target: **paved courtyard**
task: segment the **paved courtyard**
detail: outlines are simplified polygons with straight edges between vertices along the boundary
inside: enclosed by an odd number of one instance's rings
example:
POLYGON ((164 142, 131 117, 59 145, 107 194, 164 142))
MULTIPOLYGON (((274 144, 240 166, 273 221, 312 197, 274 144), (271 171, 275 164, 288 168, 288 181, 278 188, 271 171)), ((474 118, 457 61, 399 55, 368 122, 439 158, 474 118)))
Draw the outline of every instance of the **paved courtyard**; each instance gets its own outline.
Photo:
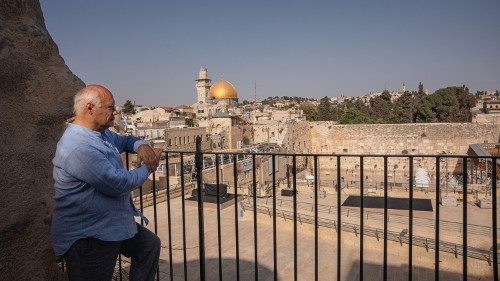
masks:
MULTIPOLYGON (((170 274, 174 275, 174 280, 184 280, 184 254, 181 198, 171 199, 172 235, 172 246, 168 241, 167 203, 157 203, 158 225, 158 234, 162 241, 160 273, 161 280, 170 280, 170 274), (168 246, 172 249, 173 272, 170 272, 168 246)), ((224 280, 236 280, 235 204, 221 210, 221 230, 222 272, 224 280)), ((240 274, 241 280, 254 280, 254 229, 253 212, 247 208, 238 220, 239 232, 239 244, 240 274)), ((258 263, 259 280, 273 280, 273 232, 272 217, 263 213, 257 213, 258 263)), ((294 265, 293 244, 293 221, 279 217, 277 221, 277 274, 279 280, 293 280, 294 265)), ((186 239, 185 243, 187 280, 199 280, 198 213, 196 202, 186 202, 185 209, 186 226, 185 231, 186 239)), ((337 273, 337 234, 334 228, 319 227, 318 254, 319 280, 335 280, 337 273)), ((298 223, 297 266, 298 280, 314 280, 314 225, 306 223, 298 223)), ((205 203, 205 247, 207 280, 218 280, 219 274, 217 227, 217 210, 205 203)), ((342 280, 359 280, 359 234, 343 231, 342 236, 341 272, 342 280)), ((383 240, 364 235, 364 280, 382 280, 383 260, 383 240)), ((388 280, 407 280, 408 268, 408 245, 393 241, 388 241, 388 280)), ((434 250, 413 246, 413 280, 434 280, 434 250)), ((457 280, 462 278, 462 256, 440 251, 440 280, 457 280)), ((485 261, 468 257, 468 280, 492 280, 492 267, 485 261)), ((478 225, 491 226, 491 209, 482 210, 471 205, 468 210, 469 222, 478 225)), ((313 202, 313 194, 309 186, 300 186, 297 199, 300 204, 299 212, 313 214, 307 206, 313 202)), ((461 206, 457 207, 441 207, 441 220, 461 223, 461 206)), ((470 234, 468 238, 469 245, 487 249, 491 247, 491 236, 485 236, 470 234)), ((441 230, 441 240, 460 243, 462 239, 460 230, 441 230)), ((326 189, 319 199, 319 204, 336 206, 336 195, 334 190, 326 189)), ((415 235, 433 238, 435 233, 433 227, 415 225, 414 230, 415 235)), ((353 223, 360 222, 354 209, 348 216, 342 211, 342 221, 353 223)), ((397 219, 395 223, 389 220, 389 229, 395 231, 409 227, 397 219)), ((365 226, 377 227, 383 229, 383 221, 369 218, 365 220, 365 226)), ((434 219, 434 212, 415 212, 415 219, 434 219)), ((154 229, 153 208, 147 207, 145 213, 151 222, 147 228, 154 229)), ((389 216, 407 218, 407 211, 390 210, 389 216)), ((257 206, 271 206, 272 198, 260 198, 257 206)), ((433 199, 434 193, 416 193, 415 197, 433 199)), ((402 190, 391 192, 390 197, 408 197, 402 190)), ((383 210, 367 209, 374 217, 383 215, 383 210)), ((343 192, 342 199, 359 191, 354 189, 343 192)), ((336 214, 320 213, 320 217, 329 217, 336 220, 336 214)), ((277 200, 290 200, 293 198, 277 196, 277 200)), ((287 210, 286 203, 277 209, 287 210)), ((435 201, 433 207, 435 211, 435 201)))

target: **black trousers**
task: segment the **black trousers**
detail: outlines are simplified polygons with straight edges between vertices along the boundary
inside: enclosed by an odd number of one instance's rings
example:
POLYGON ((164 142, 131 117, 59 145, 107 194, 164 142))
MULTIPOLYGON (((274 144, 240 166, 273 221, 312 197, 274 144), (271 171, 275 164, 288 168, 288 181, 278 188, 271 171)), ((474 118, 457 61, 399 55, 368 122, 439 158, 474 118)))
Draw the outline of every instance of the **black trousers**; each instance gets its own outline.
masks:
POLYGON ((77 240, 63 256, 67 264, 68 276, 70 281, 77 281, 84 280, 88 281, 99 280, 108 281, 112 279, 113 274, 118 254, 122 254, 132 259, 131 263, 129 279, 134 281, 145 280, 154 280, 158 264, 161 245, 160 239, 153 233, 137 223, 138 233, 132 238, 122 241, 114 242, 104 241, 94 238, 86 238, 77 240))

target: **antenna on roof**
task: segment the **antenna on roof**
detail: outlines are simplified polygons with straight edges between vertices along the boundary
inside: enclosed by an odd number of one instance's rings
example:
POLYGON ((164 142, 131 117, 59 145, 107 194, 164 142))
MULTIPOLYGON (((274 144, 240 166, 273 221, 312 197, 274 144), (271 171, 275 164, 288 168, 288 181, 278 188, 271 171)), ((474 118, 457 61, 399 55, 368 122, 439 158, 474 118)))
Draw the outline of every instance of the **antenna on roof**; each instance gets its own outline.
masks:
POLYGON ((257 90, 256 83, 254 80, 254 103, 258 102, 257 101, 257 90))

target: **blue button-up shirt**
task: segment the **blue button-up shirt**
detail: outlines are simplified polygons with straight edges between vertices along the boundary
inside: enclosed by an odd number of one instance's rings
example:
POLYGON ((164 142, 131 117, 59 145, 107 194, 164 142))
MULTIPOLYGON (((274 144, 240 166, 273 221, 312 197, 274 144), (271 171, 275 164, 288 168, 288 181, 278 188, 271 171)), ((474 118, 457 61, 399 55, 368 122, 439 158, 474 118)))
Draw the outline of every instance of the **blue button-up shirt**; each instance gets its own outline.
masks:
POLYGON ((53 162, 54 167, 53 172, 55 192, 54 198, 55 202, 51 229, 53 246, 56 255, 63 255, 77 239, 92 237, 105 241, 120 241, 133 237, 137 232, 134 216, 143 216, 134 206, 131 199, 131 191, 141 185, 148 178, 148 171, 145 165, 130 171, 125 170, 120 154, 124 151, 137 151, 140 145, 145 144, 144 140, 131 136, 122 136, 108 130, 97 132, 75 124, 69 124, 59 142, 53 162))

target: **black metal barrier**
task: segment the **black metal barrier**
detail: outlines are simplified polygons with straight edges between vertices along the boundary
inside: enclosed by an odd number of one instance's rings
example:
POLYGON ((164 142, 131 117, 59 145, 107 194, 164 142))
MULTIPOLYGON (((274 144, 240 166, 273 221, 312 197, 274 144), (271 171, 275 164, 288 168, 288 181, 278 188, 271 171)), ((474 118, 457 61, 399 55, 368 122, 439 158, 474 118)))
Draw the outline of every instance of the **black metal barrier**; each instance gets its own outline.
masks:
MULTIPOLYGON (((201 139, 197 138, 195 151, 165 151, 163 163, 166 167, 165 186, 159 190, 156 175, 152 177, 152 202, 147 201, 142 187, 137 191, 138 202, 142 212, 149 204, 153 209, 154 232, 158 235, 158 224, 167 221, 168 241, 162 241, 162 247, 168 249, 168 266, 162 276, 166 280, 174 280, 175 271, 180 269, 173 264, 172 223, 172 194, 180 192, 181 202, 183 273, 184 280, 192 279, 207 280, 204 207, 204 174, 213 168, 214 182, 217 186, 217 194, 222 181, 222 168, 231 169, 232 179, 223 179, 230 185, 236 200, 241 197, 241 206, 247 211, 253 212, 253 233, 254 279, 259 280, 258 239, 258 213, 268 214, 272 220, 272 237, 264 237, 272 242, 273 274, 274 280, 278 280, 278 251, 277 218, 293 221, 293 278, 298 281, 298 223, 309 223, 314 226, 314 280, 319 280, 319 226, 336 230, 336 280, 342 280, 342 233, 355 233, 359 238, 359 280, 365 278, 364 243, 365 236, 383 240, 383 280, 388 280, 388 240, 408 245, 408 280, 413 280, 413 246, 434 249, 434 279, 440 280, 440 252, 454 253, 456 257, 462 256, 462 279, 467 280, 468 258, 486 260, 491 266, 493 280, 498 281, 497 226, 497 157, 480 157, 461 155, 407 155, 311 154, 228 152, 202 152, 201 139), (390 177, 396 177, 396 164, 390 174, 389 163, 392 159, 403 159, 407 164, 402 172, 407 173, 409 207, 405 232, 390 231, 388 222, 394 218, 400 223, 406 222, 402 216, 388 214, 388 205, 390 177), (479 193, 469 186, 478 171, 474 166, 479 160, 486 164, 485 173, 490 182, 485 184, 484 194, 491 195, 491 228, 469 224, 467 206, 473 203, 469 197, 479 193), (418 187, 414 176, 416 163, 422 163, 423 158, 428 159, 433 170, 431 178, 435 200, 434 220, 415 217, 413 200, 418 187), (186 235, 186 190, 188 180, 193 180, 197 204, 199 277, 188 270, 186 235), (365 210, 363 198, 370 195, 365 186, 369 180, 366 166, 367 160, 382 162, 378 183, 383 181, 383 218, 380 213, 369 219, 370 210, 365 210), (440 202, 444 192, 448 193, 451 188, 451 177, 453 173, 462 176, 462 181, 457 181, 453 187, 462 191, 462 219, 461 228, 455 223, 442 220, 440 202), (311 170, 313 199, 311 203, 298 202, 299 165, 303 171, 311 170), (265 182, 256 177, 265 157, 268 161, 270 181, 266 183, 271 190, 267 195, 273 201, 269 204, 259 197, 257 191, 265 182), (288 188, 293 190, 291 199, 277 198, 277 189, 286 181, 277 177, 278 164, 283 158, 287 158, 287 172, 288 188), (469 228, 472 235, 491 233, 491 249, 486 250, 469 246, 468 236, 469 228), (356 210, 342 206, 342 194, 347 187, 354 193, 359 189, 360 205, 356 210), (331 160, 332 186, 321 186, 321 159, 331 160), (462 244, 441 241, 440 231, 460 231, 462 235, 462 244), (434 227, 434 239, 415 235, 413 226, 434 227), (331 188, 334 199, 327 205, 319 204, 320 189, 331 188), (166 217, 157 217, 157 198, 162 192, 166 207, 166 217), (454 158, 457 163, 453 172, 442 175, 443 164, 448 171, 448 162, 454 158), (344 186, 346 176, 357 177, 355 187, 344 186), (357 214, 358 222, 343 221, 346 213, 357 214), (384 221, 382 228, 364 225, 375 219, 384 221), (203 164, 205 157, 215 157, 215 164, 209 167, 203 164), (178 189, 173 189, 170 180, 171 176, 179 178, 178 189), (251 175, 246 183, 242 175, 246 168, 251 175), (194 168, 188 169, 186 163, 194 161, 194 168), (181 171, 171 171, 174 166, 181 171), (245 185, 249 193, 244 195, 245 185)), ((240 204, 234 203, 235 242, 234 247, 236 279, 241 280, 239 212, 240 204)), ((216 205, 217 231, 218 276, 221 281, 225 273, 222 256, 221 202, 217 196, 216 205)), ((122 281, 124 261, 120 255, 118 278, 122 281)), ((160 269, 156 274, 160 278, 160 269)))

